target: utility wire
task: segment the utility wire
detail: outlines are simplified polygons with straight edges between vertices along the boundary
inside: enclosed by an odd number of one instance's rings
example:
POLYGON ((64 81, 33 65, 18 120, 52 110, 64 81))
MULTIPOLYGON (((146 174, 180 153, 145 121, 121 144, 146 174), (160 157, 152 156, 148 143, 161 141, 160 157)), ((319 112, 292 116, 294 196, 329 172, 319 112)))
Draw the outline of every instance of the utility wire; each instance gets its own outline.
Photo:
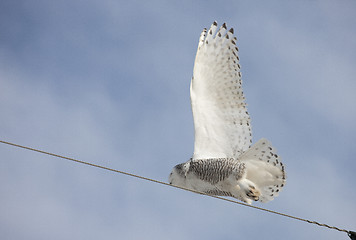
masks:
POLYGON ((164 182, 149 178, 134 174, 107 167, 95 164, 64 156, 52 153, 37 149, 9 142, 1 140, 0 139, 0 143, 6 144, 12 146, 28 150, 44 154, 59 158, 64 159, 75 162, 110 171, 126 175, 148 181, 184 190, 203 195, 229 202, 260 210, 282 216, 309 223, 311 224, 315 224, 319 226, 328 228, 347 233, 352 240, 356 240, 356 232, 351 231, 347 230, 310 220, 301 218, 271 210, 255 206, 229 199, 218 196, 211 195, 198 191, 174 185, 164 182))

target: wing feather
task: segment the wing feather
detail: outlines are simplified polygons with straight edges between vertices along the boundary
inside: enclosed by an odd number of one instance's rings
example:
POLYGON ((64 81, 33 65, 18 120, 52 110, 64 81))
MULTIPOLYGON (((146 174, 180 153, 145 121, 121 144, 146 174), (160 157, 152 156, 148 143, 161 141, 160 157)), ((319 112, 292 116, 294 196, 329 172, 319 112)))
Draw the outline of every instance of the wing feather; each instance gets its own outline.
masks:
POLYGON ((247 111, 241 84, 241 77, 238 53, 238 49, 236 46, 236 39, 233 35, 233 29, 227 30, 225 22, 217 32, 217 25, 215 21, 209 30, 204 29, 201 35, 196 56, 190 91, 195 130, 194 159, 209 158, 236 157, 249 148, 252 140, 249 115, 247 111))

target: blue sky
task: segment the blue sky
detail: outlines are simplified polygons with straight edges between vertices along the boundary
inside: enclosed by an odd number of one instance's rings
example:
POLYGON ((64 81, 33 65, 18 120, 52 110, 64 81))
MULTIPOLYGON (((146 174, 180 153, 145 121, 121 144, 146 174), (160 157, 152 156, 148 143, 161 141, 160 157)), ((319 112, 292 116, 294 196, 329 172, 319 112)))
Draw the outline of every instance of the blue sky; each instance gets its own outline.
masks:
MULTIPOLYGON (((194 134, 189 95, 189 87, 199 35, 203 27, 209 27, 214 20, 234 28, 238 43, 244 91, 252 121, 254 142, 265 136, 273 143, 287 168, 287 185, 278 198, 269 203, 256 205, 356 231, 355 181, 356 101, 356 30, 355 1, 223 1, 99 1, 8 1, 0 1, 0 139, 9 141, 165 181, 173 166, 189 159, 193 151, 194 134)), ((348 239, 345 234, 202 196, 7 146, 0 144, 0 239, 240 239, 348 239)))

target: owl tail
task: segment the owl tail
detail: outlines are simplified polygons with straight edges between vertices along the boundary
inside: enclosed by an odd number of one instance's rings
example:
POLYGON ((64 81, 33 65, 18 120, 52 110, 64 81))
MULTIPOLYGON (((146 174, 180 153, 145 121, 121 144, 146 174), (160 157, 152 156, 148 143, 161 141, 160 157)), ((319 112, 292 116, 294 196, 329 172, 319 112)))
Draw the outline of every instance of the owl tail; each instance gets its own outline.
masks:
POLYGON ((279 193, 285 184, 286 176, 283 163, 280 161, 280 157, 276 153, 276 149, 273 148, 270 142, 266 139, 261 139, 251 147, 239 157, 239 160, 245 164, 246 170, 246 179, 250 180, 256 185, 260 192, 259 201, 263 202, 267 202, 272 200, 279 195, 279 193))

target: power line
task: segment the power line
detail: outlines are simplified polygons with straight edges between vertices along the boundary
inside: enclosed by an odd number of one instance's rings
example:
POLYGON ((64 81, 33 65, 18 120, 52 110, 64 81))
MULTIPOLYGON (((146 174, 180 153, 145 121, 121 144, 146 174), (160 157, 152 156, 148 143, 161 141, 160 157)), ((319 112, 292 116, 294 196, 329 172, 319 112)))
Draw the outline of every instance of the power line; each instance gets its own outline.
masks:
POLYGON ((255 206, 229 199, 225 198, 219 196, 209 195, 205 193, 190 189, 174 185, 164 182, 149 178, 134 174, 107 167, 95 164, 64 156, 33 148, 17 144, 1 140, 0 139, 0 143, 6 144, 12 146, 28 150, 44 154, 59 158, 64 159, 75 162, 110 171, 118 173, 137 178, 148 181, 164 185, 177 188, 195 193, 208 196, 214 198, 233 203, 260 210, 282 216, 309 223, 318 225, 319 226, 328 228, 347 233, 352 240, 356 240, 356 232, 350 231, 326 224, 321 223, 301 218, 286 214, 271 210, 255 206))

